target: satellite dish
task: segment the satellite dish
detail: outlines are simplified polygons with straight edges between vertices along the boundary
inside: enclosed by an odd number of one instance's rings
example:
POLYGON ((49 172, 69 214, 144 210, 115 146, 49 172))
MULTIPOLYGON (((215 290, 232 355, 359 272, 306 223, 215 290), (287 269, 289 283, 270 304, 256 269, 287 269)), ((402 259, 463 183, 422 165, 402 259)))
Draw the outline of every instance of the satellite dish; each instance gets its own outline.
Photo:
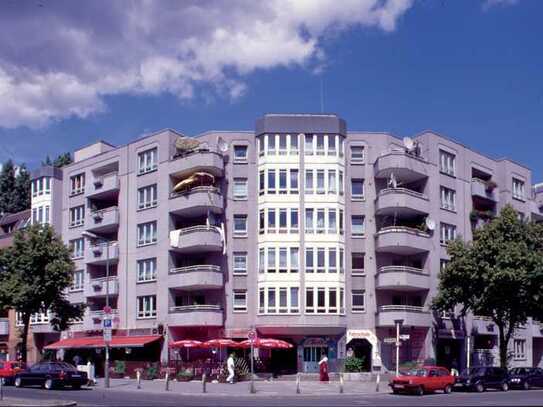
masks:
POLYGON ((404 137, 403 139, 403 143, 406 149, 410 152, 416 147, 415 142, 409 137, 404 137))
POLYGON ((223 154, 227 152, 229 147, 227 142, 221 137, 219 137, 217 146, 220 152, 223 153, 223 154))
POLYGON ((427 226, 428 230, 433 231, 435 230, 436 224, 434 220, 430 218, 427 217, 425 220, 426 228, 427 226))

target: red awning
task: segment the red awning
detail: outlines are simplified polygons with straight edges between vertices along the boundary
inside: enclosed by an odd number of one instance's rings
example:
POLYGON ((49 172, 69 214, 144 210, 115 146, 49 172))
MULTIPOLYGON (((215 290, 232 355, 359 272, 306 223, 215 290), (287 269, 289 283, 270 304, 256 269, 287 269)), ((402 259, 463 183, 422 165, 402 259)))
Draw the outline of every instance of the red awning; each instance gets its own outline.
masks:
MULTIPOLYGON (((100 348, 105 347, 105 343, 103 337, 96 336, 92 337, 66 338, 45 346, 45 349, 50 349, 54 350, 58 349, 81 348, 100 348)), ((163 336, 151 335, 149 336, 113 336, 109 347, 141 347, 158 340, 163 336)))

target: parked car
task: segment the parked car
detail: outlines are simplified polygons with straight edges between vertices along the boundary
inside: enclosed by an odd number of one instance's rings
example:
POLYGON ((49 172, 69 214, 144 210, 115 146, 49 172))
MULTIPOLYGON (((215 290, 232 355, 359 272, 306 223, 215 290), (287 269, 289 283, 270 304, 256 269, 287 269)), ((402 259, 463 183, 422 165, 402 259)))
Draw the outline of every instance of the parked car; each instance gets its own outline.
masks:
POLYGON ((15 375, 15 386, 18 387, 39 385, 48 390, 66 386, 70 386, 74 389, 79 389, 82 385, 87 383, 87 373, 78 371, 75 366, 65 362, 52 362, 46 361, 35 364, 31 367, 20 372, 15 375))
POLYGON ((528 390, 532 387, 543 387, 543 369, 539 368, 521 367, 510 369, 509 374, 509 386, 512 388, 519 388, 523 389, 528 390))
POLYGON ((16 361, 2 361, 0 364, 0 380, 2 380, 4 385, 12 385, 14 382, 15 375, 22 370, 21 363, 16 361))
POLYGON ((446 368, 434 366, 423 366, 423 367, 411 369, 392 379, 389 384, 394 394, 398 394, 403 392, 408 393, 413 393, 418 395, 422 395, 426 392, 431 392, 440 390, 447 394, 451 392, 455 382, 454 378, 446 368))
POLYGON ((455 388, 470 390, 478 392, 482 392, 489 388, 498 389, 504 391, 508 391, 509 387, 509 376, 506 369, 497 367, 471 367, 473 368, 465 369, 456 379, 455 388))

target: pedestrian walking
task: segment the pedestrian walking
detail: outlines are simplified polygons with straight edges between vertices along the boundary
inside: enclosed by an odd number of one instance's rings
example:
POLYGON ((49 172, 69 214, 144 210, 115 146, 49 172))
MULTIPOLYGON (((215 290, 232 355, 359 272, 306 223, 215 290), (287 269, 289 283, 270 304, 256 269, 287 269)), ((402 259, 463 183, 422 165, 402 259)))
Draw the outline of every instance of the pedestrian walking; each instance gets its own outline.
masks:
POLYGON ((232 352, 227 359, 227 364, 228 376, 226 380, 229 383, 233 384, 234 382, 234 378, 235 374, 234 369, 235 368, 234 355, 232 352))
POLYGON ((327 382, 329 381, 328 368, 328 359, 325 353, 323 353, 321 360, 320 359, 319 363, 320 381, 327 382))

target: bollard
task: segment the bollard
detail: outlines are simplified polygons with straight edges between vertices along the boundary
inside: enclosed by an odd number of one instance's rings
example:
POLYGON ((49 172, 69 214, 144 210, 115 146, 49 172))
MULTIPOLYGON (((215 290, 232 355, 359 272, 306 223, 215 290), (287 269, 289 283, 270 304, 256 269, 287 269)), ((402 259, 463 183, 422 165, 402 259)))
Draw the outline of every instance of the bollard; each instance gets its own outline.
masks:
POLYGON ((169 391, 170 390, 169 387, 169 371, 166 371, 165 378, 165 391, 169 391))
POLYGON ((137 384, 137 389, 141 389, 141 372, 139 370, 136 372, 137 384))
POLYGON ((4 380, 5 380, 4 378, 0 378, 0 401, 3 400, 3 390, 4 380))
POLYGON ((202 375, 202 393, 206 393, 206 374, 205 371, 202 375))
POLYGON ((377 374, 376 383, 376 392, 379 392, 380 378, 380 373, 377 374))
POLYGON ((340 381, 339 392, 341 395, 344 391, 344 380, 343 373, 340 373, 340 381))
POLYGON ((299 394, 301 393, 300 388, 300 373, 297 373, 296 380, 296 393, 299 394))
POLYGON ((251 381, 249 387, 249 391, 251 394, 255 394, 256 392, 256 391, 254 383, 254 379, 252 380, 251 381))

